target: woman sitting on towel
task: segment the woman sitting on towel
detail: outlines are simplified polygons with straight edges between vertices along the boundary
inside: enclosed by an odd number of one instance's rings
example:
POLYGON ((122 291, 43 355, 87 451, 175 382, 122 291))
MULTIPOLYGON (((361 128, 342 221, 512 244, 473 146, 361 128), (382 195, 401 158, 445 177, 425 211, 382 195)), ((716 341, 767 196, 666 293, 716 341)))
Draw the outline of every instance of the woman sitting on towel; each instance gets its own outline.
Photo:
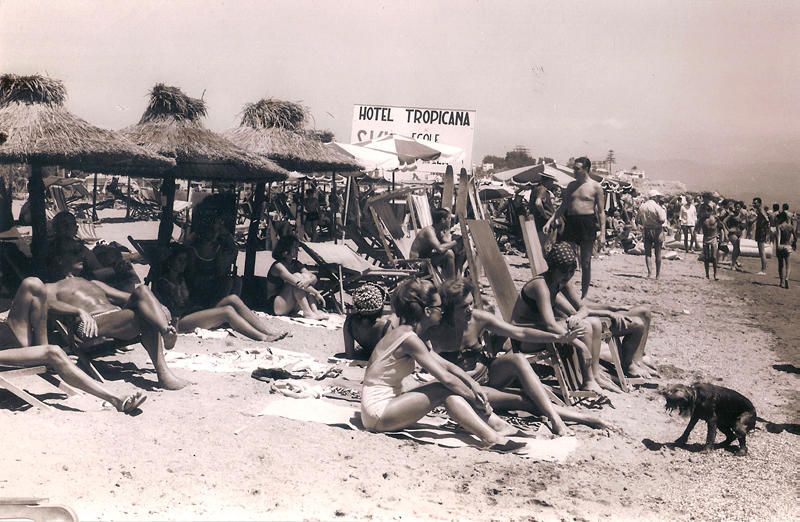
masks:
MULTIPOLYGON (((602 324, 598 318, 588 317, 589 309, 580 305, 580 294, 569 286, 569 281, 573 278, 577 265, 576 255, 571 245, 565 242, 557 242, 545 256, 549 268, 547 272, 527 282, 523 287, 512 313, 512 323, 528 325, 553 333, 564 335, 571 329, 582 328, 585 333, 572 341, 578 355, 582 377, 581 389, 604 395, 602 388, 615 392, 619 391, 612 381, 600 370, 599 359, 601 344, 602 324), (564 299, 579 308, 578 312, 561 319, 556 319, 556 313, 563 309, 557 303, 564 299)), ((526 344, 522 344, 522 351, 536 351, 526 348, 526 344)))
POLYGON ((297 258, 299 250, 299 239, 293 235, 286 235, 279 239, 272 253, 275 261, 266 274, 268 310, 275 315, 287 316, 302 311, 305 318, 319 320, 326 320, 329 316, 318 309, 318 305, 324 305, 324 299, 320 293, 314 286, 318 279, 307 270, 297 258))
POLYGON ((506 439, 506 434, 516 431, 493 413, 487 397, 481 386, 457 366, 440 357, 421 340, 420 335, 441 321, 441 299, 432 283, 414 278, 402 282, 392 295, 392 306, 400 322, 398 327, 388 332, 376 346, 370 358, 363 381, 361 405, 362 423, 366 429, 379 432, 400 430, 413 424, 442 403, 453 420, 481 439, 485 448, 495 451, 510 452, 519 450, 526 445, 506 439), (417 362, 437 380, 403 392, 402 381, 413 372, 417 362))
POLYGON ((191 252, 185 246, 178 244, 171 244, 169 255, 163 264, 160 277, 155 286, 154 292, 161 302, 169 309, 178 332, 183 333, 193 332, 195 328, 212 329, 227 324, 236 331, 258 341, 274 341, 285 337, 287 333, 276 333, 267 328, 251 309, 249 309, 239 297, 233 294, 224 297, 210 308, 194 303, 190 298, 185 273, 191 252))
POLYGON ((343 333, 345 349, 345 355, 349 358, 354 359, 367 360, 378 343, 390 329, 397 326, 397 318, 393 315, 384 315, 383 310, 386 291, 381 287, 372 283, 365 283, 351 294, 355 311, 346 318, 343 327, 343 333))
POLYGON ((569 431, 563 420, 578 422, 594 428, 607 428, 611 426, 595 416, 576 409, 556 406, 551 403, 542 384, 523 353, 503 352, 495 356, 487 353, 481 341, 482 336, 486 332, 528 343, 569 343, 585 333, 582 326, 562 334, 550 333, 532 328, 513 325, 487 311, 473 309, 473 286, 469 281, 462 279, 445 281, 439 289, 442 305, 442 322, 426 331, 424 337, 429 339, 435 351, 444 358, 460 367, 479 383, 494 408, 506 410, 519 410, 546 416, 550 421, 552 432, 557 435, 568 435, 569 431), (517 380, 521 386, 521 392, 503 391, 506 386, 517 380))

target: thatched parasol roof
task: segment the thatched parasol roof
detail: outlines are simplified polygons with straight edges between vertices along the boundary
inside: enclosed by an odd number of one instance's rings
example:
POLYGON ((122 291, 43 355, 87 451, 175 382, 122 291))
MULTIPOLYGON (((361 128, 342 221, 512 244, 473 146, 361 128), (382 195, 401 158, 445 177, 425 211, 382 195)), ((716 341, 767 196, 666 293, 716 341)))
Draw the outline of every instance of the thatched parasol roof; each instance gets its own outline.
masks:
POLYGON ((200 118, 207 114, 204 100, 189 97, 178 88, 156 84, 150 94, 150 102, 139 123, 122 130, 123 134, 137 144, 152 152, 175 160, 177 164, 175 173, 177 177, 202 180, 241 181, 274 181, 286 179, 288 172, 268 159, 250 153, 237 146, 227 139, 205 128, 200 118))
POLYGON ((225 136, 238 145, 247 150, 270 158, 288 169, 303 172, 356 171, 360 170, 360 166, 348 157, 324 146, 324 142, 329 134, 323 131, 305 130, 304 127, 308 119, 307 110, 299 104, 268 98, 244 106, 240 127, 225 132, 225 136))
POLYGON ((99 128, 68 112, 64 106, 67 91, 61 81, 39 75, 27 76, 5 74, 0 77, 0 128, 6 139, 0 141, 0 163, 35 163, 39 165, 58 165, 70 168, 110 172, 128 171, 136 169, 162 170, 173 166, 174 162, 149 152, 135 145, 116 132, 99 128))

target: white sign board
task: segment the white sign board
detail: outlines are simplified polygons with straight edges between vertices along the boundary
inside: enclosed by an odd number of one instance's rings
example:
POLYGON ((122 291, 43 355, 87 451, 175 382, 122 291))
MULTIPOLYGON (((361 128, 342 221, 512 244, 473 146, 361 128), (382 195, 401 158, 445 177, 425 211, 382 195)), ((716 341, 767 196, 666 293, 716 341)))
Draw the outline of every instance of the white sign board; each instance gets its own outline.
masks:
POLYGON ((464 110, 365 105, 355 105, 354 109, 350 143, 360 143, 391 134, 395 134, 456 146, 464 150, 464 165, 453 165, 457 168, 464 167, 470 170, 472 163, 472 153, 474 133, 476 122, 476 111, 464 110))

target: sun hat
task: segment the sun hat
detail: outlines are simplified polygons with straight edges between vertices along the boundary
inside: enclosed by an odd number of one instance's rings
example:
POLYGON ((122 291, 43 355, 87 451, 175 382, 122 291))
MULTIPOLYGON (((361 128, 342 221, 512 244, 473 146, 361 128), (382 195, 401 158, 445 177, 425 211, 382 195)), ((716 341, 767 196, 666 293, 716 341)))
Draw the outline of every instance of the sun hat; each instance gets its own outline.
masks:
POLYGON ((356 313, 373 313, 382 310, 386 294, 386 290, 377 284, 371 283, 365 283, 352 292, 352 296, 354 307, 356 313))

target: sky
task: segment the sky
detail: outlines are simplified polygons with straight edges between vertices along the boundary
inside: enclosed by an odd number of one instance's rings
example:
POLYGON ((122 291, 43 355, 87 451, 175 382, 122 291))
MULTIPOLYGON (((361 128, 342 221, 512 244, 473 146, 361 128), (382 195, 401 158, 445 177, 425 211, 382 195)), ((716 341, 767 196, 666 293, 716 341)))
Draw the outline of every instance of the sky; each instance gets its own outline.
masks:
POLYGON ((148 90, 157 82, 178 86, 191 96, 205 98, 209 108, 207 127, 220 131, 236 126, 243 105, 267 96, 300 102, 311 110, 314 127, 332 130, 341 142, 349 139, 354 103, 477 110, 473 158, 501 154, 517 145, 528 146, 533 156, 602 158, 613 148, 620 168, 674 159, 725 166, 766 161, 800 163, 800 1, 649 1, 645 2, 387 1, 120 1, 111 2, 0 0, 0 71, 19 74, 44 73, 64 81, 68 91, 68 109, 98 126, 118 129, 137 122, 146 105, 148 90))

